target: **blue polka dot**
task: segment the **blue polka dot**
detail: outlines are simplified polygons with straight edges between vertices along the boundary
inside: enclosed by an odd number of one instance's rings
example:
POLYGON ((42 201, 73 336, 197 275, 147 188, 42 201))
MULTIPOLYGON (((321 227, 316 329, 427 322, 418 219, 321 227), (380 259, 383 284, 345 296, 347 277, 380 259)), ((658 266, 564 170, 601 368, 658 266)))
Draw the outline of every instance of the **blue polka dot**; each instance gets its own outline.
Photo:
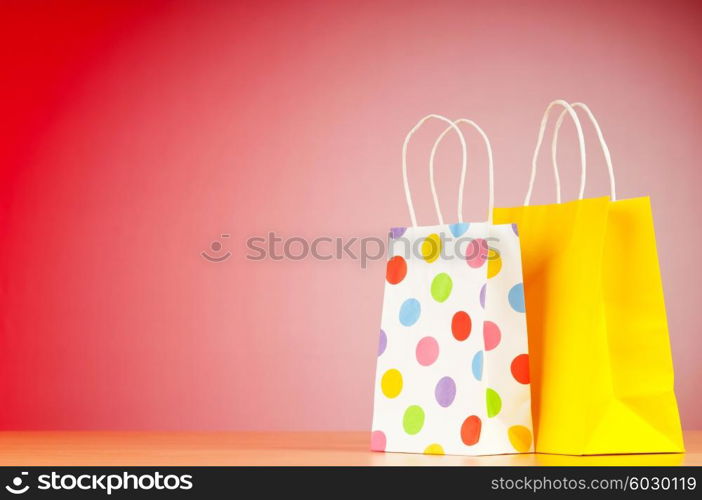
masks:
POLYGON ((421 311, 421 307, 419 301, 413 298, 409 298, 402 305, 400 309, 399 318, 401 324, 405 326, 411 326, 416 323, 419 318, 421 311))
POLYGON ((516 311, 521 313, 525 313, 525 302, 524 297, 523 284, 519 283, 511 288, 508 294, 508 300, 511 307, 516 311))
POLYGON ((517 224, 513 223, 514 224, 511 224, 513 231, 517 237, 518 235, 519 237, 519 232, 517 224))
POLYGON ((474 356, 472 362, 472 373, 476 380, 481 381, 482 377, 483 369, 483 361, 484 357, 483 355, 483 351, 478 351, 474 356))
POLYGON ((449 228, 454 237, 458 238, 459 237, 463 235, 468 229, 470 225, 470 223, 455 223, 457 224, 453 224, 449 225, 449 228))
POLYGON ((485 309, 486 293, 486 289, 487 283, 482 286, 479 296, 479 301, 482 308, 485 309))

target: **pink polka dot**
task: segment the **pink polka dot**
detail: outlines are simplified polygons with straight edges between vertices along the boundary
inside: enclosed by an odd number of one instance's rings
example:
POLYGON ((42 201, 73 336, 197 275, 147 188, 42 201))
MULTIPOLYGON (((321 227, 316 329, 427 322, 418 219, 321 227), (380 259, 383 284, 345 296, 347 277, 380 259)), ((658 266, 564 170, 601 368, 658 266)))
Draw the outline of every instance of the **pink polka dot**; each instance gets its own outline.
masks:
POLYGON ((469 266, 473 268, 479 268, 486 262, 489 250, 487 241, 483 239, 473 239, 466 249, 466 259, 469 266))
POLYGON ((377 451, 384 452, 386 448, 386 438, 385 434, 381 431, 373 431, 371 435, 371 451, 377 451))
POLYGON ((423 337, 418 343, 416 349, 416 357, 418 362, 423 366, 428 366, 432 364, 437 360, 439 353, 439 346, 437 341, 432 337, 423 337))
POLYGON ((489 321, 485 321, 483 327, 483 332, 485 348, 486 351, 489 351, 495 348, 499 345, 501 338, 501 333, 499 327, 494 323, 489 321))

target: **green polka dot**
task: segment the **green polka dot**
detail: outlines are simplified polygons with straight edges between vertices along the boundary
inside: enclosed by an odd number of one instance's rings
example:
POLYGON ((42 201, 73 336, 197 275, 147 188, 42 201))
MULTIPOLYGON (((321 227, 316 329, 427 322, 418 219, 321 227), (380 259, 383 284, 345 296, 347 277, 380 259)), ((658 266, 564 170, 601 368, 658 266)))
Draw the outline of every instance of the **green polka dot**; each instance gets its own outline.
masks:
POLYGON ((494 417, 500 412, 501 408, 501 399, 498 393, 492 389, 488 388, 486 391, 486 395, 487 415, 490 418, 494 417))
POLYGON ((403 426, 406 433, 412 435, 419 433, 423 427, 425 418, 425 414, 422 408, 416 405, 413 405, 408 407, 404 414, 403 421, 403 426))
POLYGON ((441 273, 436 275, 432 282, 431 287, 431 293, 433 298, 438 302, 444 302, 449 296, 451 292, 452 288, 452 281, 449 275, 445 273, 441 273))

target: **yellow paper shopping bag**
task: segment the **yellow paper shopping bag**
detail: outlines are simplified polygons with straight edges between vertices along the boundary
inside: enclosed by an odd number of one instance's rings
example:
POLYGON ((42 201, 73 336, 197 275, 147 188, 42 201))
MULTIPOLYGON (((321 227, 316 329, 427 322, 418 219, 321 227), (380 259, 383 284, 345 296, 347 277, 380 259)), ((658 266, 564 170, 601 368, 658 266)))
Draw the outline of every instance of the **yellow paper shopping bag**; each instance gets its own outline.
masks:
POLYGON ((553 101, 545 112, 532 164, 531 184, 524 207, 494 209, 494 223, 517 223, 521 239, 532 380, 532 408, 537 451, 548 453, 587 454, 684 452, 676 400, 673 389, 673 370, 650 204, 647 197, 616 201, 614 178, 608 151, 597 122, 587 107, 579 103, 574 106, 584 109, 595 125, 610 171, 612 198, 582 199, 586 180, 584 141, 580 125, 574 110, 565 101, 553 101), (556 135, 553 144, 554 170, 557 182, 557 205, 528 206, 536 170, 536 160, 550 110, 557 104, 566 108, 557 123, 556 133, 566 112, 574 119, 579 138, 582 170, 579 200, 561 204, 557 167, 555 163, 556 135))

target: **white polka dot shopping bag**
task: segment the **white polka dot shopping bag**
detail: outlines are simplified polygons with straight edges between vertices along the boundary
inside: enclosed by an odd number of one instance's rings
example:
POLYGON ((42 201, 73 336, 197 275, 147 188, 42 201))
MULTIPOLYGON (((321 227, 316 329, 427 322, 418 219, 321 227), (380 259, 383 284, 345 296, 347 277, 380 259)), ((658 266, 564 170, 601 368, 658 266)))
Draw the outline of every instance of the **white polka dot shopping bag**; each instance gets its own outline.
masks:
POLYGON ((430 115, 420 120, 407 136, 403 148, 403 176, 412 227, 391 229, 375 385, 371 448, 376 451, 466 455, 478 455, 529 452, 533 449, 529 377, 529 362, 519 234, 516 225, 492 225, 493 190, 492 155, 487 135, 471 120, 452 121, 437 115, 430 115), (440 225, 417 226, 407 179, 406 154, 410 137, 429 119, 443 120, 450 125, 435 142, 430 161, 431 185, 440 225), (459 127, 460 122, 471 125, 480 132, 488 148, 490 188, 488 222, 462 222, 463 186, 466 174, 466 144, 459 127), (440 141, 451 130, 458 134, 464 152, 458 208, 458 222, 445 225, 440 211, 433 179, 433 159, 440 141))

